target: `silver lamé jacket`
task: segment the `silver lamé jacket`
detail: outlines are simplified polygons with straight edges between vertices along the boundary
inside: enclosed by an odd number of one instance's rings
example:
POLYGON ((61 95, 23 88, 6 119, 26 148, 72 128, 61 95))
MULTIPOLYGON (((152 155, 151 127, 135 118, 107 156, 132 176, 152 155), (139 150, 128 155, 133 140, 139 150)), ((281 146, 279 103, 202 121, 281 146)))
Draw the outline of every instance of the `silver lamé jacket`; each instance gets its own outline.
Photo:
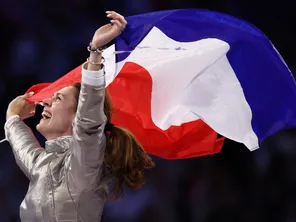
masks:
POLYGON ((17 163, 30 180, 28 191, 20 207, 20 215, 22 222, 97 222, 101 221, 101 216, 108 192, 108 185, 110 178, 106 173, 103 162, 106 139, 104 133, 104 128, 106 120, 104 112, 105 80, 103 71, 88 71, 82 67, 82 84, 77 113, 73 126, 73 135, 59 138, 46 142, 45 148, 42 148, 34 136, 32 132, 18 116, 14 116, 7 120, 5 127, 6 137, 12 148, 17 163))

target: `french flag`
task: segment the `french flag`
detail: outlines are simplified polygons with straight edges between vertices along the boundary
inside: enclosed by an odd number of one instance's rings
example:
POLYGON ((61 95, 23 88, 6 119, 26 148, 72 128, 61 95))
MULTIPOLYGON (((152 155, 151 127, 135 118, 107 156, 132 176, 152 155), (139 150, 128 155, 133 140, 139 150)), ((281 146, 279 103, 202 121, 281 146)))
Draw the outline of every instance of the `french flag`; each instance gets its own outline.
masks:
MULTIPOLYGON (((112 96, 114 112, 112 122, 131 131, 143 145, 148 153, 166 159, 182 159, 218 153, 221 149, 226 138, 242 143, 251 151, 258 149, 263 140, 279 131, 296 126, 296 91, 295 82, 289 69, 269 39, 259 30, 251 24, 231 16, 211 11, 195 9, 181 9, 177 10, 160 11, 127 17, 128 24, 124 32, 116 38, 115 43, 104 51, 107 89, 112 96), (219 139, 218 134, 224 136, 219 139)), ((81 65, 53 83, 46 83, 33 86, 27 91, 34 91, 35 95, 29 100, 37 102, 51 96, 56 91, 75 82, 81 81, 81 65)))

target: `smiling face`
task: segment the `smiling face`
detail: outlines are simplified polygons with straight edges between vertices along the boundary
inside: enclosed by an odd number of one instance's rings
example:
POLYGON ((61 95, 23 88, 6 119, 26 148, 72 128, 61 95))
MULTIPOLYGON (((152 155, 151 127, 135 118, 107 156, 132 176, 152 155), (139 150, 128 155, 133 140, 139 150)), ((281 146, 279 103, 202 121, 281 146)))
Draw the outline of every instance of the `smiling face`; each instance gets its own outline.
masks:
POLYGON ((47 140, 56 139, 57 137, 66 136, 72 135, 72 124, 75 117, 77 104, 77 100, 78 92, 76 88, 72 86, 70 86, 62 89, 56 93, 52 96, 54 97, 43 100, 44 106, 44 110, 42 114, 43 117, 39 123, 36 128, 47 140))

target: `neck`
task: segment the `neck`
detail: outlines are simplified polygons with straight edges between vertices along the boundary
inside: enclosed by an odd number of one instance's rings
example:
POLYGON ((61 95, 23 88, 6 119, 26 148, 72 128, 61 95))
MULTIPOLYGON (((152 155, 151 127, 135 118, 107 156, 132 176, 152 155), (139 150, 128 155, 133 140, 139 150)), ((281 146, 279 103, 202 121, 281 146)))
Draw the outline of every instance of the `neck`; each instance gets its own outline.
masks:
POLYGON ((47 141, 54 140, 60 137, 71 136, 73 135, 73 128, 71 124, 66 130, 57 130, 45 129, 38 127, 38 125, 37 124, 37 129, 39 132, 47 141))

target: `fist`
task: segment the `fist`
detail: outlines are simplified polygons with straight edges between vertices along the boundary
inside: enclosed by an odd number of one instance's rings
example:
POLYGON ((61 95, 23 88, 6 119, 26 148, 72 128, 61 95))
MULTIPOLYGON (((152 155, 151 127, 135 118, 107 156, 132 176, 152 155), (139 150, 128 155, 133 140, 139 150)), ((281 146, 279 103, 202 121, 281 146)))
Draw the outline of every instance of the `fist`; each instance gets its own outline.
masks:
POLYGON ((8 107, 6 114, 6 119, 7 119, 14 115, 19 115, 22 120, 29 118, 29 117, 34 116, 36 107, 36 104, 28 101, 25 99, 30 97, 35 93, 29 93, 24 95, 16 97, 13 101, 11 101, 8 107))
POLYGON ((102 47, 109 43, 110 42, 115 38, 120 35, 122 31, 123 31, 127 24, 127 22, 123 16, 113 11, 106 11, 107 17, 111 19, 111 24, 108 24, 103 26, 96 30, 92 40, 92 45, 98 48, 102 47))

